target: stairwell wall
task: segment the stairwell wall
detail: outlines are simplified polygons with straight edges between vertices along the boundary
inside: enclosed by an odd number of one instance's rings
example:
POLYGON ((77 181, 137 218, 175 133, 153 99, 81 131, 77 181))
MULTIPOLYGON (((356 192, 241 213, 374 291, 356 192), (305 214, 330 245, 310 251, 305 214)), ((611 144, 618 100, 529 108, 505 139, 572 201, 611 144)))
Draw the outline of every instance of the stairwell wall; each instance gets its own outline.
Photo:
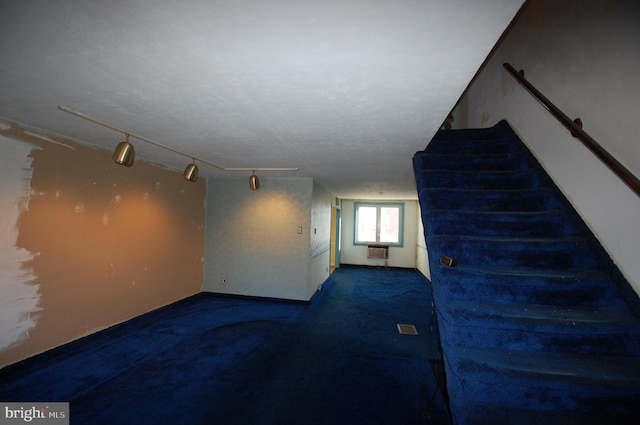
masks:
POLYGON ((578 141, 502 68, 503 62, 509 62, 517 69, 524 69, 528 80, 570 117, 581 117, 586 131, 635 175, 640 177, 640 103, 640 85, 636 80, 640 66, 640 55, 637 45, 640 35, 640 3, 632 0, 601 1, 540 0, 527 3, 517 21, 486 63, 460 100, 453 113, 457 127, 490 127, 503 118, 511 124, 594 232, 636 291, 640 293, 640 263, 636 255, 640 250, 640 198, 578 141))

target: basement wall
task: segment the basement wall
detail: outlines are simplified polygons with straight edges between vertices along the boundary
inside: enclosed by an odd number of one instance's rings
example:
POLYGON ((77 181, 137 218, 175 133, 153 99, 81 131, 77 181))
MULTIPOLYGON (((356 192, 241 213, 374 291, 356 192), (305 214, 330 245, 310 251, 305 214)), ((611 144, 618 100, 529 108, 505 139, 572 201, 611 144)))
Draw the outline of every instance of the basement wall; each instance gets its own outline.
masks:
POLYGON ((108 327, 199 292, 202 279, 205 184, 204 179, 195 183, 185 182, 180 173, 139 160, 130 169, 117 165, 111 160, 111 152, 2 121, 0 125, 0 367, 10 364, 108 327))
POLYGON ((533 152, 599 239, 635 289, 640 293, 640 198, 634 193, 562 126, 501 67, 504 62, 509 62, 517 69, 524 69, 527 79, 571 118, 580 117, 584 124, 584 130, 636 175, 640 177, 640 85, 637 81, 640 64, 640 2, 633 0, 598 1, 536 0, 527 3, 520 17, 461 100, 454 112, 456 127, 486 127, 506 118, 533 152))

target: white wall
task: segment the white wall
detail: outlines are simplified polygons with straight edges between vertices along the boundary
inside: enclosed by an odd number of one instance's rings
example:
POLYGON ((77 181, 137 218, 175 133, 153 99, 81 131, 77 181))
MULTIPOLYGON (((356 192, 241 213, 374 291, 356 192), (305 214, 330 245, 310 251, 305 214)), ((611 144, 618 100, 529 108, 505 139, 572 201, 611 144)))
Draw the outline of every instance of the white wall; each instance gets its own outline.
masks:
POLYGON ((367 247, 360 245, 354 245, 354 205, 357 200, 342 200, 342 225, 341 234, 342 248, 340 260, 342 264, 397 267, 406 268, 416 268, 417 225, 418 215, 418 205, 417 201, 411 200, 399 201, 404 203, 404 242, 403 247, 389 247, 389 260, 371 259, 367 258, 367 247))
POLYGON ((262 177, 260 190, 254 191, 249 190, 247 178, 221 178, 208 180, 205 259, 203 289, 208 292, 299 300, 309 300, 322 282, 329 277, 329 259, 331 220, 331 202, 336 198, 333 194, 310 178, 274 178, 262 177))
POLYGON ((311 178, 261 178, 261 188, 256 191, 249 190, 247 178, 208 179, 205 240, 205 257, 203 290, 211 292, 300 300, 308 300, 311 213, 313 182, 311 178))
POLYGON ((320 184, 314 181, 311 212, 310 239, 310 278, 307 290, 307 298, 311 298, 320 284, 324 282, 329 276, 331 239, 331 223, 332 203, 335 199, 335 195, 330 192, 320 184))
POLYGON ((454 113, 458 126, 481 127, 492 125, 505 117, 534 153, 600 240, 636 290, 640 293, 640 199, 564 128, 502 69, 502 63, 509 62, 517 69, 524 69, 528 79, 570 117, 580 117, 584 123, 584 129, 636 175, 640 177, 640 85, 637 81, 640 64, 640 2, 629 0, 600 1, 541 0, 528 3, 521 17, 470 88, 454 113))
POLYGON ((416 267, 427 279, 431 280, 430 271, 429 260, 424 233, 424 229, 421 216, 419 204, 418 205, 416 241, 416 267))

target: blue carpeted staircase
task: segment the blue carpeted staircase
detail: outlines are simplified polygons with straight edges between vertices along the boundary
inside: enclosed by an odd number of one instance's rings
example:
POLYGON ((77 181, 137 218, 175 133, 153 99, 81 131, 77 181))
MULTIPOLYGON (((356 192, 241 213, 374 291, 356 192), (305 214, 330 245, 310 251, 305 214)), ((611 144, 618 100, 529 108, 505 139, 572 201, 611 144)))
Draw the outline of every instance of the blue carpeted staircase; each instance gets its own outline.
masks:
POLYGON ((440 130, 425 150, 414 155, 414 167, 430 264, 434 301, 437 311, 451 411, 456 425, 477 424, 623 424, 640 423, 640 300, 573 208, 506 122, 502 121, 489 129, 440 130))

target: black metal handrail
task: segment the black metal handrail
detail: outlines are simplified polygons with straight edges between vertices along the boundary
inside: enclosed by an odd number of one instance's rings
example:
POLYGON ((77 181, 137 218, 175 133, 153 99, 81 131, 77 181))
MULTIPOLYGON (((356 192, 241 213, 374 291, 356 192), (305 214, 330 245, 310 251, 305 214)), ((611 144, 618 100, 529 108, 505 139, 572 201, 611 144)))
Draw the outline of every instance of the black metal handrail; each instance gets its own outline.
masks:
POLYGON ((577 138, 593 153, 603 162, 640 197, 640 180, 608 152, 579 126, 565 114, 537 89, 519 72, 508 63, 504 63, 503 67, 525 88, 563 125, 570 131, 573 136, 577 138))

